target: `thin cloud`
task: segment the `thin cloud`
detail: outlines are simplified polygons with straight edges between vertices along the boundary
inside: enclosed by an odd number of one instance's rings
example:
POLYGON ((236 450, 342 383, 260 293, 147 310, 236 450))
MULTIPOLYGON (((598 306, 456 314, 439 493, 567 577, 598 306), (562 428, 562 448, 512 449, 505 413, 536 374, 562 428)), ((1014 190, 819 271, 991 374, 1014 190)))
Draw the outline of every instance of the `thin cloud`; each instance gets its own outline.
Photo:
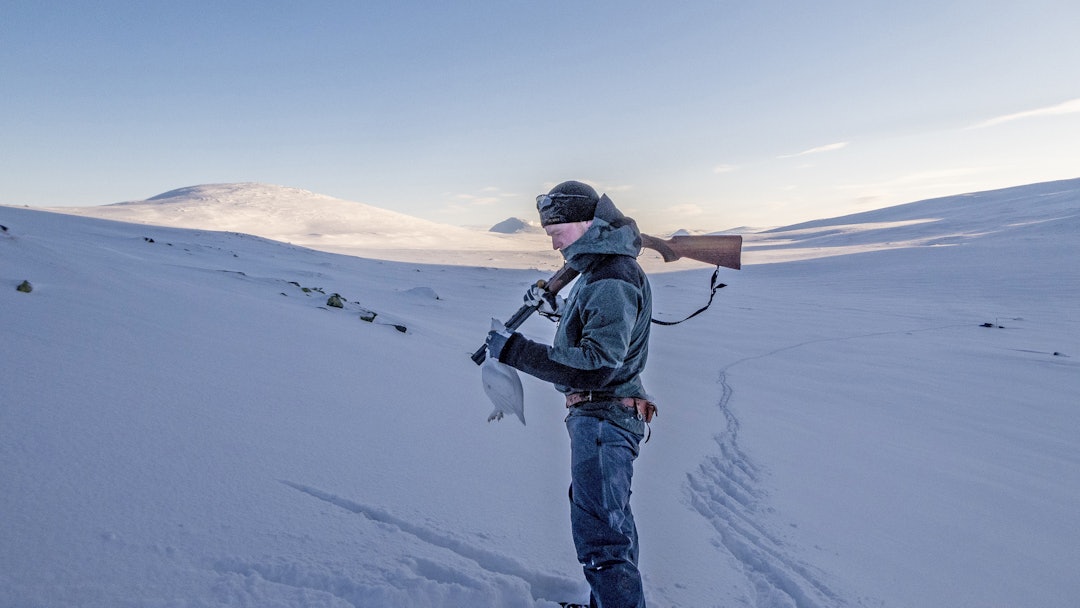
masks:
POLYGON ((606 185, 598 183, 591 183, 599 193, 625 193, 633 190, 634 186, 631 184, 614 184, 606 185))
POLYGON ((671 215, 690 216, 695 216, 703 214, 703 209, 699 206, 695 204, 680 204, 671 207, 668 211, 671 215))
POLYGON ((976 129, 990 127, 1018 120, 1041 117, 1080 113, 1080 98, 1078 98, 1055 105, 1037 109, 1000 116, 974 125, 969 128, 976 129))
POLYGON ((720 174, 729 173, 735 171, 736 167, 732 165, 725 164, 721 164, 713 168, 712 173, 716 174, 720 174))
MULTIPOLYGON (((634 189, 633 184, 606 184, 596 181, 582 178, 570 177, 569 179, 582 182, 593 187, 599 193, 611 193, 626 192, 634 189)), ((546 192, 558 184, 566 180, 561 180, 558 182, 548 182, 543 185, 543 192, 546 192)))
POLYGON ((451 195, 450 198, 460 204, 452 207, 459 210, 462 205, 475 207, 478 206, 488 206, 502 203, 515 198, 516 194, 503 191, 497 187, 491 186, 480 189, 482 193, 478 194, 463 193, 451 195))
POLYGON ((809 149, 795 154, 783 155, 777 158, 792 158, 816 154, 839 150, 849 145, 849 142, 837 142, 835 143, 829 144, 809 149))
POLYGON ((982 167, 956 167, 956 168, 916 172, 898 176, 891 179, 877 182, 855 183, 838 185, 837 188, 843 190, 901 190, 959 182, 963 182, 963 178, 985 172, 989 169, 982 167))

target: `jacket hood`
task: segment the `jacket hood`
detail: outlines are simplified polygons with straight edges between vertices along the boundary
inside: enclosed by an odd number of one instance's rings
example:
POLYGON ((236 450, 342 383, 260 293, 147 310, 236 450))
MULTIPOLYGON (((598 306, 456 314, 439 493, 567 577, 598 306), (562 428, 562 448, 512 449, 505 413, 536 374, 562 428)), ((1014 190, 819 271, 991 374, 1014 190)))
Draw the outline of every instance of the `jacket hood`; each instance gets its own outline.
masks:
POLYGON ((600 256, 611 255, 624 255, 635 257, 639 254, 641 247, 640 233, 634 220, 622 214, 605 193, 600 199, 596 207, 593 223, 581 238, 562 250, 563 257, 571 267, 580 272, 587 270, 600 256))

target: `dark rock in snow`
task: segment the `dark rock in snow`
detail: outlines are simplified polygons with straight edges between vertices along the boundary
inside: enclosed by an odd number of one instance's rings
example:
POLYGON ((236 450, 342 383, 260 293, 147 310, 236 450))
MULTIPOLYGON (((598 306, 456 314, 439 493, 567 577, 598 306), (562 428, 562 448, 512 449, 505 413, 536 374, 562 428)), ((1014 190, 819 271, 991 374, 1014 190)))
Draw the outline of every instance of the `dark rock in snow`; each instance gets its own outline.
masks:
POLYGON ((489 229, 490 232, 505 234, 514 234, 524 232, 540 232, 540 227, 531 222, 517 218, 510 218, 498 223, 489 229))

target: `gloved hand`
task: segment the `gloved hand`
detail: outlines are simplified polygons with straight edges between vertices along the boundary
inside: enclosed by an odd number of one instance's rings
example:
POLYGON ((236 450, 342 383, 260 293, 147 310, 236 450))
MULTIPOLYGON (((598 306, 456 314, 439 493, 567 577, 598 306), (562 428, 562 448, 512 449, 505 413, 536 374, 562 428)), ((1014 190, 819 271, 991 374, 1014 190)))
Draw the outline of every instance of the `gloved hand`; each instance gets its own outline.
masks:
POLYGON ((543 287, 537 284, 530 287, 524 297, 524 301, 527 305, 537 307, 538 312, 542 315, 547 316, 560 316, 566 304, 565 298, 549 292, 543 287))
POLYGON ((497 360, 506 344, 512 334, 503 324, 496 319, 492 319, 491 328, 485 342, 489 356, 497 360))

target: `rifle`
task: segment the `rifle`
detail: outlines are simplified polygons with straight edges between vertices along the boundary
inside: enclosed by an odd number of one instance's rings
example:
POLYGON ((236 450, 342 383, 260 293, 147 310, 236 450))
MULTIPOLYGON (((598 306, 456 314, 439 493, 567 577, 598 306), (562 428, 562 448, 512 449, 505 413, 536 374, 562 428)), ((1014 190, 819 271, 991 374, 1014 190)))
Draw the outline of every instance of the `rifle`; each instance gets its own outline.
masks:
MULTIPOLYGON (((642 246, 659 252, 665 262, 672 262, 682 258, 688 258, 714 265, 739 270, 741 266, 742 235, 678 235, 666 240, 644 234, 640 234, 642 246)), ((549 280, 538 280, 537 285, 552 295, 556 294, 580 274, 565 263, 549 280)), ((516 311, 504 325, 510 331, 516 330, 540 307, 526 304, 516 311)), ((483 344, 470 358, 479 366, 486 358, 487 345, 483 344)))

